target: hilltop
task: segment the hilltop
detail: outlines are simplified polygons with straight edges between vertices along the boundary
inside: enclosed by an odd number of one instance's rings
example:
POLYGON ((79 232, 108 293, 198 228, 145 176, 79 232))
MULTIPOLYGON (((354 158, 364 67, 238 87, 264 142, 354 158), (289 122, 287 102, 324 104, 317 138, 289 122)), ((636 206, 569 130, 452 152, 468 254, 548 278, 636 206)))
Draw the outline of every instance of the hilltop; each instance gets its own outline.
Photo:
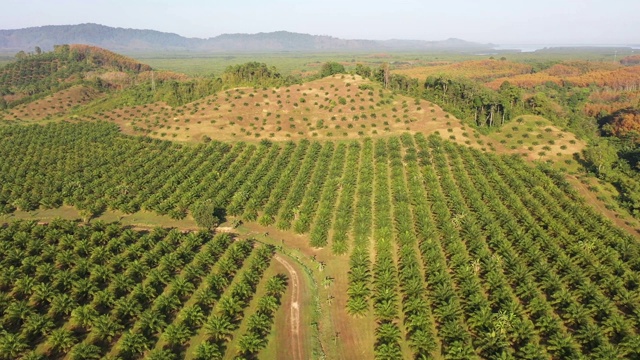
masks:
POLYGON ((341 39, 329 36, 304 34, 285 31, 251 34, 224 34, 206 39, 196 38, 187 38, 176 34, 150 30, 117 28, 96 24, 87 23, 76 25, 54 25, 11 30, 0 30, 0 51, 30 51, 37 46, 44 50, 51 50, 56 44, 82 43, 106 48, 115 51, 130 52, 178 51, 224 52, 319 52, 342 51, 416 51, 435 52, 446 51, 465 52, 492 48, 491 44, 480 44, 457 39, 449 39, 441 41, 403 40, 353 40, 341 39))
POLYGON ((21 51, 16 61, 0 68, 0 102, 4 106, 27 102, 88 81, 98 89, 121 88, 128 83, 129 74, 139 74, 150 71, 151 67, 128 57, 97 47, 78 44, 56 46, 54 51, 37 54, 28 55, 21 51))

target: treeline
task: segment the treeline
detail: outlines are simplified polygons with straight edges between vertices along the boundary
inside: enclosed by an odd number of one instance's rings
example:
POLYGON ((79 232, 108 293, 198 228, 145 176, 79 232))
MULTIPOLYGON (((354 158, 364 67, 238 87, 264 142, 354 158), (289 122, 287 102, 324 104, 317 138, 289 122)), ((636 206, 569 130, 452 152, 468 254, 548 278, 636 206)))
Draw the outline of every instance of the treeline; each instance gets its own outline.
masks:
POLYGON ((243 86, 264 87, 271 87, 286 86, 299 82, 299 79, 291 76, 285 77, 280 74, 275 67, 268 67, 265 63, 253 62, 230 66, 219 76, 211 76, 194 78, 183 80, 171 78, 150 78, 145 74, 145 81, 127 88, 111 97, 106 103, 101 105, 109 107, 142 105, 154 102, 164 102, 171 106, 180 106, 200 99, 226 89, 243 86))
POLYGON ((66 57, 75 62, 85 62, 95 66, 108 68, 112 70, 123 71, 129 71, 137 73, 144 71, 148 71, 152 69, 149 65, 143 64, 133 59, 117 53, 101 48, 93 46, 80 44, 73 44, 71 45, 63 45, 54 47, 54 53, 59 54, 62 58, 66 57))
POLYGON ((503 124, 518 115, 526 112, 526 105, 523 101, 523 93, 519 88, 512 86, 507 83, 497 91, 492 90, 478 83, 468 79, 449 77, 445 75, 429 76, 424 82, 407 76, 390 73, 388 65, 384 65, 377 69, 372 68, 358 64, 354 70, 356 74, 380 83, 389 90, 396 91, 408 96, 423 98, 436 103, 455 116, 479 127, 492 127, 503 124))

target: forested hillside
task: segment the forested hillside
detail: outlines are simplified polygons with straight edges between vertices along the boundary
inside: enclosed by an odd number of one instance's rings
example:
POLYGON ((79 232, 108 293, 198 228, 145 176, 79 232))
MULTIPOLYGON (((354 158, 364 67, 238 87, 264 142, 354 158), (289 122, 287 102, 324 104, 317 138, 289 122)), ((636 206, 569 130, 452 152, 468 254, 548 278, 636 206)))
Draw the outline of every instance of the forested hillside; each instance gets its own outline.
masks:
POLYGON ((60 45, 50 52, 39 53, 28 55, 24 52, 17 54, 17 61, 0 68, 0 101, 6 107, 18 103, 24 103, 36 97, 50 94, 83 82, 89 82, 98 87, 109 87, 109 81, 101 79, 99 75, 108 72, 121 72, 138 73, 151 70, 151 68, 132 59, 103 49, 85 45, 60 45))

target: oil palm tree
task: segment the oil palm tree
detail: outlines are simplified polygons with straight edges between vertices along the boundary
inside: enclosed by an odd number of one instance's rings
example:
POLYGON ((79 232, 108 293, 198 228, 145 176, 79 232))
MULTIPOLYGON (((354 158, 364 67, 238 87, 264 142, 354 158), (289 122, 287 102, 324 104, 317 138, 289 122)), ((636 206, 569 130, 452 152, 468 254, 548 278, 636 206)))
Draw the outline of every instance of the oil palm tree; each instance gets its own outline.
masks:
POLYGON ((101 341, 111 342, 122 330, 123 326, 109 317, 108 315, 102 315, 97 317, 93 325, 91 333, 92 336, 101 341))
POLYGON ((75 308, 72 312, 71 315, 72 326, 76 328, 82 328, 86 330, 90 330, 95 320, 99 315, 97 311, 93 307, 89 305, 84 305, 75 308))
POLYGON ((190 329, 193 330, 199 327, 203 324, 206 319, 206 317, 200 306, 196 305, 191 305, 193 306, 186 307, 182 310, 180 314, 180 318, 185 326, 190 329))
POLYGON ((166 320, 166 316, 158 311, 154 309, 146 309, 141 315, 138 321, 138 325, 142 333, 148 338, 155 334, 159 333, 163 331, 167 325, 166 320))
POLYGON ((46 336, 55 327, 53 321, 48 317, 44 315, 36 314, 31 314, 27 319, 21 328, 23 335, 30 339, 35 339, 41 336, 46 336))
POLYGON ((119 343, 119 350, 122 355, 129 357, 133 357, 138 356, 142 354, 149 349, 149 345, 146 338, 142 334, 138 333, 128 330, 123 334, 120 342, 119 343))
POLYGON ((251 332, 245 334, 240 338, 237 346, 239 352, 246 358, 251 356, 249 355, 259 352, 266 344, 266 340, 261 334, 251 332))
POLYGON ((171 287, 171 294, 176 296, 181 299, 184 299, 191 294, 192 294, 196 287, 190 282, 183 278, 177 278, 172 282, 171 287))
POLYGON ((51 332, 47 340, 48 343, 52 351, 56 353, 65 354, 73 347, 77 340, 71 331, 63 328, 59 328, 51 332))
POLYGON ((22 324, 33 312, 26 301, 14 301, 9 304, 6 308, 4 312, 3 322, 5 326, 14 326, 22 324))
POLYGON ((175 360, 178 358, 174 353, 169 350, 165 349, 157 349, 148 353, 145 358, 149 360, 175 360))
POLYGON ((231 337, 235 328, 230 320, 227 316, 223 315, 212 315, 207 321, 205 325, 205 333, 212 339, 217 342, 221 341, 225 342, 231 339, 231 337))
POLYGON ((196 347, 195 358, 198 360, 213 360, 222 359, 223 355, 218 345, 209 341, 205 341, 196 347))
POLYGON ((164 334, 163 332, 163 337, 167 342, 172 349, 177 349, 187 344, 193 334, 193 332, 182 323, 173 323, 166 328, 164 334))
POLYGON ((225 316, 234 321, 236 317, 242 312, 244 305, 243 301, 233 296, 226 296, 221 299, 219 303, 221 309, 225 316))
POLYGON ((375 359, 384 360, 393 360, 402 358, 402 354, 400 346, 396 343, 384 343, 376 346, 374 351, 375 355, 375 359))
POLYGON ((27 350, 30 346, 19 335, 7 332, 8 331, 3 331, 0 334, 0 358, 6 360, 11 360, 19 358, 21 354, 27 350))
POLYGON ((66 315, 69 315, 72 311, 77 305, 73 298, 63 292, 62 294, 56 295, 53 299, 50 306, 49 311, 52 317, 58 317, 66 315))
POLYGON ((101 355, 102 351, 97 345, 84 343, 79 343, 71 349, 71 360, 91 360, 95 359, 96 360, 101 359, 101 355))

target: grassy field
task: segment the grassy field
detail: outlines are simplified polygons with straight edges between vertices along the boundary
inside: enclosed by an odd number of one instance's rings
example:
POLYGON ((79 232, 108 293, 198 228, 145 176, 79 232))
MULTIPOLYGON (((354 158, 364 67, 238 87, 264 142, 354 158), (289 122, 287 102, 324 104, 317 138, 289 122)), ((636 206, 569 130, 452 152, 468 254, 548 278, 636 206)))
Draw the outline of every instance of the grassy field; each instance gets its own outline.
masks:
MULTIPOLYGON (((229 66, 240 64, 250 61, 264 62, 270 66, 274 66, 284 75, 316 72, 324 62, 331 61, 341 62, 348 70, 359 63, 373 67, 377 67, 385 62, 390 63, 393 69, 400 69, 431 65, 440 62, 448 63, 469 60, 484 60, 492 57, 499 58, 504 57, 509 60, 523 63, 571 60, 612 61, 616 55, 609 49, 604 50, 594 49, 587 51, 575 51, 568 49, 549 52, 498 52, 490 54, 426 53, 403 53, 394 52, 373 54, 369 53, 295 53, 235 54, 181 53, 129 53, 128 55, 150 65, 156 69, 167 70, 200 76, 213 74, 218 75, 229 66)), ((617 55, 618 59, 627 54, 619 51, 617 55)))

